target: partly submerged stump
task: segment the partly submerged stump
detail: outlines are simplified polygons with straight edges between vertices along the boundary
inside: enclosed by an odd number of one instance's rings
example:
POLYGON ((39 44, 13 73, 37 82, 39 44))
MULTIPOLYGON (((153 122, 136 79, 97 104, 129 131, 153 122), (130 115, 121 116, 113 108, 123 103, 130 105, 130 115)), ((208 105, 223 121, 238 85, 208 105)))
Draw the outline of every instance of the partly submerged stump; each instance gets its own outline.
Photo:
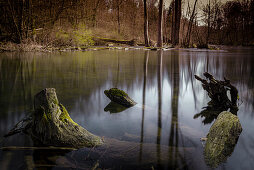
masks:
POLYGON ((54 88, 47 88, 35 95, 34 102, 34 107, 35 111, 32 114, 30 119, 24 119, 17 124, 14 129, 11 130, 6 136, 13 134, 16 134, 12 132, 18 132, 24 130, 35 139, 45 145, 56 146, 67 146, 76 148, 87 147, 92 147, 103 144, 101 138, 92 134, 82 127, 80 126, 71 119, 67 111, 63 105, 59 103, 56 93, 54 88), (25 127, 17 126, 21 122, 27 122, 21 124, 26 126, 25 127))
POLYGON ((206 72, 203 75, 210 81, 208 82, 207 80, 203 79, 196 75, 195 76, 196 79, 202 82, 203 89, 207 91, 208 95, 211 99, 211 101, 207 104, 211 107, 213 107, 217 109, 218 110, 227 110, 229 107, 233 112, 237 112, 238 108, 237 107, 238 91, 235 86, 232 85, 229 80, 224 77, 224 81, 216 80, 210 73, 206 72), (228 89, 230 92, 230 97, 231 99, 228 98, 227 93, 228 89))
POLYGON ((218 165, 226 160, 232 153, 237 142, 238 138, 242 131, 242 128, 239 120, 237 116, 229 112, 225 111, 220 113, 216 120, 210 129, 208 135, 207 134, 207 139, 204 151, 205 159, 206 163, 210 166, 214 168, 218 166, 218 165))
POLYGON ((112 88, 108 90, 106 90, 104 91, 105 95, 112 101, 117 103, 126 107, 130 107, 135 105, 137 103, 134 100, 129 97, 127 93, 126 93, 122 90, 120 90, 116 88, 112 88))

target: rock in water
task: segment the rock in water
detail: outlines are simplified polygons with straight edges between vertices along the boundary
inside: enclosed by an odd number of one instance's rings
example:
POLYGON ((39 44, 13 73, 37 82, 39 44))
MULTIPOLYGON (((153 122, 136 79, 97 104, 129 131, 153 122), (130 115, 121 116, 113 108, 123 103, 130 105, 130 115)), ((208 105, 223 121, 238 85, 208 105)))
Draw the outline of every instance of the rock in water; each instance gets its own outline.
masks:
POLYGON ((34 110, 29 119, 24 119, 19 122, 6 136, 6 137, 14 134, 20 132, 24 132, 29 134, 35 140, 45 145, 52 146, 58 146, 79 148, 84 147, 92 147, 97 146, 103 144, 102 139, 99 137, 92 134, 82 127, 80 126, 71 119, 67 111, 63 105, 59 103, 56 93, 54 88, 47 88, 35 95, 34 102, 34 110))
POLYGON ((117 103, 126 107, 130 107, 135 105, 137 103, 134 100, 129 97, 127 93, 126 93, 122 90, 120 90, 116 88, 112 88, 108 90, 106 90, 104 91, 105 95, 112 101, 117 103))
POLYGON ((238 138, 242 131, 242 128, 239 120, 237 116, 229 112, 225 111, 221 112, 214 123, 211 127, 207 136, 207 139, 204 152, 205 160, 208 165, 214 168, 218 166, 221 163, 226 161, 227 159, 232 153, 237 142, 238 138))

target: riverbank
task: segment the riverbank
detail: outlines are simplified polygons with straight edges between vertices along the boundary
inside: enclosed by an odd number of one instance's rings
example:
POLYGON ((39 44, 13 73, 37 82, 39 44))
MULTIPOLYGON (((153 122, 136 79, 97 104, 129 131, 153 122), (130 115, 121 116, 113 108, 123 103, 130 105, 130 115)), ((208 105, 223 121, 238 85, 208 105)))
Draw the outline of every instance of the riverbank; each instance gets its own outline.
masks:
MULTIPOLYGON (((8 43, 0 43, 0 52, 54 52, 61 51, 59 52, 79 51, 93 51, 109 49, 110 50, 116 50, 114 49, 120 50, 141 49, 148 50, 152 50, 154 51, 162 49, 162 50, 177 49, 203 49, 205 48, 199 48, 195 47, 191 48, 183 48, 179 46, 174 47, 174 46, 170 44, 163 47, 156 47, 150 46, 152 47, 146 47, 140 43, 141 44, 136 44, 132 45, 117 43, 107 43, 99 45, 89 46, 62 46, 56 47, 44 45, 39 45, 41 44, 31 42, 29 43, 24 43, 18 44, 10 42, 6 42, 8 43)), ((205 49, 209 50, 217 50, 221 49, 221 47, 214 45, 210 45, 205 49)))

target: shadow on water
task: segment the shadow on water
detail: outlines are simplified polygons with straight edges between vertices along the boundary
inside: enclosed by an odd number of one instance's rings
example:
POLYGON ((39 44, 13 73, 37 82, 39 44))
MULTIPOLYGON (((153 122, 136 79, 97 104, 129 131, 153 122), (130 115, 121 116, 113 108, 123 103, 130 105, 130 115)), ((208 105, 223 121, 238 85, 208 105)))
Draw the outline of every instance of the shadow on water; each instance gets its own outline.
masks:
POLYGON ((119 113, 127 109, 127 107, 125 107, 119 104, 114 102, 110 102, 104 109, 105 112, 110 112, 111 114, 114 113, 119 113))

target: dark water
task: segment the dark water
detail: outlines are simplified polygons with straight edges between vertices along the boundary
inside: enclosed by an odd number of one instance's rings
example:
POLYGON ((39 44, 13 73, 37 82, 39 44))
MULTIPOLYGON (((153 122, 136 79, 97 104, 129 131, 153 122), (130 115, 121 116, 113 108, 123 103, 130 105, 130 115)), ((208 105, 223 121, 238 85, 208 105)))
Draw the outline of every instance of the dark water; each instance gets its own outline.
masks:
MULTIPOLYGON (((233 153, 225 162, 219 165, 218 169, 252 169, 254 165, 254 114, 253 110, 254 102, 254 50, 249 48, 229 48, 223 51, 172 50, 166 51, 155 51, 133 50, 124 51, 118 50, 110 50, 81 52, 61 53, 0 53, 0 136, 4 135, 13 125, 33 109, 33 96, 42 89, 48 87, 56 88, 59 101, 67 108, 73 120, 94 134, 123 141, 127 141, 132 144, 137 144, 133 157, 137 157, 139 161, 130 167, 126 166, 124 157, 116 163, 113 159, 107 163, 99 164, 99 168, 128 169, 209 169, 204 160, 203 151, 203 145, 199 138, 206 136, 214 119, 199 117, 194 119, 194 115, 202 111, 202 107, 206 106, 209 98, 202 88, 201 83, 194 79, 194 74, 201 75, 206 71, 212 73, 216 78, 221 79, 226 75, 238 89, 240 98, 238 116, 242 125, 243 129, 233 153), (138 104, 133 107, 117 113, 112 113, 122 110, 110 110, 110 100, 104 95, 103 91, 112 87, 117 87, 127 92, 138 104), (157 157, 147 167, 139 163, 148 159, 147 148, 151 148, 151 155, 153 154, 157 157), (165 152, 168 158, 165 164, 159 165, 161 159, 165 159, 165 152), (178 152, 183 149, 188 151, 178 152)), ((46 150, 18 149, 12 150, 0 149, 0 169, 51 168, 63 168, 61 161, 66 161, 65 156, 73 153, 46 150)), ((22 133, 7 139, 0 138, 2 146, 33 146, 33 141, 22 133)), ((65 167, 87 169, 80 155, 79 159, 71 160, 76 163, 65 167)), ((96 161, 90 160, 90 167, 96 165, 96 161)))

